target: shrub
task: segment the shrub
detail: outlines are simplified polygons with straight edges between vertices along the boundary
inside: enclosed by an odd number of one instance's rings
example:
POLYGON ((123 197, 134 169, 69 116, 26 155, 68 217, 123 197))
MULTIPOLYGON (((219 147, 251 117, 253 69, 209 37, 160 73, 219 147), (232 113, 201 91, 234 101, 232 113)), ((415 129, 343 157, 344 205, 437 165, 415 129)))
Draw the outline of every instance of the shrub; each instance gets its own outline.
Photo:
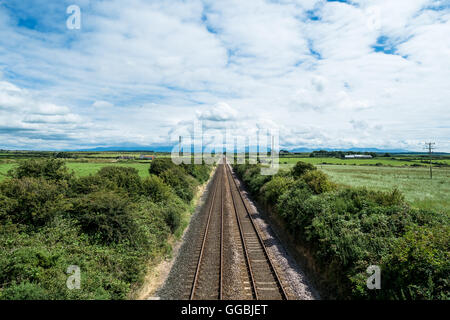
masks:
POLYGON ((187 202, 189 202, 193 199, 194 195, 194 188, 196 184, 195 179, 187 175, 180 167, 175 167, 162 172, 160 176, 163 181, 172 187, 177 195, 182 199, 187 202))
POLYGON ((397 243, 392 253, 385 261, 383 266, 384 288, 386 292, 384 296, 393 297, 397 299, 428 299, 426 300, 439 299, 448 300, 450 297, 450 284, 448 278, 450 271, 450 241, 448 236, 450 232, 449 225, 429 227, 413 226, 405 233, 397 243))
POLYGON ((260 191, 261 187, 267 182, 272 179, 272 176, 264 176, 260 174, 261 169, 261 165, 254 165, 252 166, 248 166, 244 173, 243 174, 242 178, 251 193, 255 195, 256 194, 260 191))
POLYGON ((4 217, 8 217, 12 222, 26 224, 30 226, 40 226, 52 220, 56 215, 64 212, 69 208, 69 204, 64 197, 65 185, 52 183, 40 177, 38 178, 24 177, 20 179, 15 178, 3 181, 0 185, 0 190, 3 195, 0 200, 5 206, 0 211, 4 217))
POLYGON ((103 190, 112 190, 117 189, 117 185, 112 181, 106 178, 99 175, 90 175, 88 176, 80 177, 76 179, 73 179, 70 187, 71 191, 77 194, 87 194, 98 191, 103 190))
POLYGON ((182 213, 187 210, 186 206, 179 199, 175 197, 171 197, 167 202, 163 204, 164 210, 164 219, 167 224, 170 228, 171 232, 174 233, 181 225, 181 221, 182 213))
POLYGON ((137 228, 132 216, 128 197, 124 194, 120 194, 108 191, 100 191, 86 195, 86 196, 74 199, 71 214, 78 222, 81 227, 82 231, 90 235, 93 239, 98 240, 104 243, 117 243, 126 240, 133 240, 137 228))
MULTIPOLYGON (((274 177, 259 190, 259 194, 263 199, 273 201, 278 197, 276 211, 284 221, 287 229, 311 256, 313 263, 312 268, 318 272, 319 282, 323 282, 334 295, 341 299, 357 298, 376 299, 449 299, 449 287, 448 276, 450 269, 449 217, 447 213, 415 209, 411 209, 405 201, 403 194, 396 189, 389 192, 372 191, 365 188, 336 187, 321 171, 314 169, 303 170, 307 165, 299 164, 297 172, 292 171, 292 176, 297 178, 294 183, 287 177, 280 174, 274 177), (367 273, 366 268, 370 265, 380 265, 382 272, 382 290, 368 290, 366 286, 367 273)), ((260 176, 258 166, 241 165, 236 167, 236 171, 248 185, 256 186, 264 178, 260 176)))
POLYGON ((280 196, 277 207, 279 215, 284 218, 288 226, 293 233, 303 232, 303 228, 310 224, 305 220, 306 218, 308 222, 313 216, 308 209, 308 203, 306 202, 313 194, 304 181, 300 180, 280 196))
POLYGON ((152 174, 159 176, 165 171, 169 169, 171 169, 177 167, 171 160, 170 158, 156 158, 151 162, 149 170, 149 173, 152 174))
POLYGON ((70 180, 74 176, 70 173, 65 165, 64 161, 56 159, 50 159, 40 160, 30 159, 20 163, 18 167, 9 172, 10 176, 14 177, 19 179, 24 177, 39 178, 45 178, 45 179, 58 181, 65 180, 70 180))
POLYGON ((249 165, 247 164, 237 164, 232 166, 235 172, 238 177, 243 178, 243 176, 246 171, 249 167, 249 165))
POLYGON ((321 171, 317 170, 309 170, 304 174, 303 173, 302 178, 306 182, 311 189, 313 191, 317 194, 318 194, 330 191, 334 189, 335 185, 331 182, 326 174, 321 171))
MULTIPOLYGON (((0 299, 126 299, 131 289, 143 282, 149 259, 167 254, 171 250, 167 240, 170 234, 181 230, 183 213, 189 208, 174 192, 184 195, 184 199, 191 199, 197 181, 178 166, 170 169, 162 175, 174 188, 165 183, 163 179, 153 175, 142 181, 134 169, 118 167, 107 167, 100 170, 98 174, 80 178, 65 178, 55 166, 32 165, 28 163, 16 178, 7 179, 0 184, 0 276, 0 299), (66 289, 67 267, 74 264, 81 267, 81 290, 70 290, 66 289)), ((193 168, 192 174, 201 176, 205 171, 193 168)))
MULTIPOLYGON (((12 225, 6 226, 0 225, 0 271, 0 299, 125 299, 133 282, 141 280, 146 268, 146 258, 164 251, 165 240, 160 240, 154 236, 148 238, 148 244, 137 247, 122 244, 111 246, 90 243, 89 238, 78 229, 71 220, 59 218, 53 224, 44 226, 37 232, 28 233, 12 225), (66 271, 69 265, 78 265, 81 270, 81 290, 68 290, 66 286, 67 275, 66 271)), ((152 229, 143 223, 143 227, 153 232, 161 227, 153 220, 149 219, 156 228, 152 229)), ((169 230, 162 219, 161 230, 169 230)))
POLYGON ((149 198, 152 202, 161 202, 166 200, 173 195, 172 189, 168 185, 164 183, 162 179, 157 176, 152 174, 150 177, 144 179, 142 183, 142 194, 149 198))
POLYGON ((208 166, 204 164, 181 164, 181 166, 185 171, 186 172, 195 178, 201 183, 202 183, 206 182, 209 178, 210 174, 210 166, 208 166))
POLYGON ((98 176, 109 180, 114 183, 117 187, 125 190, 131 194, 138 194, 141 190, 141 180, 137 169, 129 167, 110 166, 106 166, 99 170, 98 176))
MULTIPOLYGON (((143 200, 138 202, 136 207, 134 210, 134 217, 139 231, 136 233, 137 243, 141 244, 140 249, 144 248, 153 251, 156 249, 154 248, 161 249, 166 246, 166 241, 172 229, 177 227, 167 222, 171 220, 168 217, 167 209, 164 205, 143 200)), ((173 209, 174 210, 178 209, 175 205, 173 209)), ((177 213, 181 216, 181 212, 177 213)))
POLYGON ((14 283, 8 287, 3 291, 0 291, 0 299, 15 300, 44 300, 50 298, 47 291, 38 284, 34 283, 27 282, 23 282, 18 284, 14 283))
POLYGON ((290 177, 275 176, 274 178, 262 186, 260 193, 265 201, 270 204, 275 205, 278 201, 279 197, 291 187, 294 183, 294 179, 290 177))
POLYGON ((294 166, 292 169, 292 175, 296 178, 300 177, 309 171, 312 171, 317 170, 315 166, 309 163, 301 162, 303 161, 298 161, 294 166))
POLYGON ((11 219, 10 213, 13 212, 14 208, 18 206, 17 200, 8 197, 0 193, 0 221, 11 221, 10 217, 11 219))
POLYGON ((366 206, 370 205, 391 206, 399 206, 404 205, 404 197, 402 193, 397 189, 395 189, 391 192, 386 192, 371 190, 364 187, 360 188, 344 188, 339 191, 339 198, 345 198, 347 202, 352 203, 356 206, 356 210, 360 210, 366 206))

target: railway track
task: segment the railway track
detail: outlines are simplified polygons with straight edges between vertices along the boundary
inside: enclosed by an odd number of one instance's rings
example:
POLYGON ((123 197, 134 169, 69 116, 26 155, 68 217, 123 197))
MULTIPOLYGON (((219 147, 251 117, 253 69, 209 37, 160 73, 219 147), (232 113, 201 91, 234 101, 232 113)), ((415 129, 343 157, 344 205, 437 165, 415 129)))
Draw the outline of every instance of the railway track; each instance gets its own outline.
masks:
POLYGON ((210 300, 217 299, 222 300, 223 255, 223 186, 222 179, 223 177, 220 173, 215 179, 213 189, 212 198, 209 204, 208 215, 205 228, 203 233, 201 246, 190 293, 189 299, 203 299, 210 300))
POLYGON ((242 282, 250 299, 275 300, 288 299, 285 289, 266 249, 262 235, 255 224, 242 194, 232 174, 230 167, 226 164, 219 164, 208 199, 205 204, 203 229, 196 246, 198 255, 194 259, 191 285, 189 287, 189 299, 227 299, 227 293, 224 289, 224 279, 233 275, 228 274, 224 265, 231 263, 232 258, 225 255, 224 244, 233 240, 238 242, 239 251, 243 256, 241 269, 244 270, 245 278, 242 282), (238 230, 238 237, 232 237, 228 232, 224 232, 224 214, 232 215, 235 225, 234 230, 238 230), (231 206, 224 205, 226 199, 231 200, 231 206))

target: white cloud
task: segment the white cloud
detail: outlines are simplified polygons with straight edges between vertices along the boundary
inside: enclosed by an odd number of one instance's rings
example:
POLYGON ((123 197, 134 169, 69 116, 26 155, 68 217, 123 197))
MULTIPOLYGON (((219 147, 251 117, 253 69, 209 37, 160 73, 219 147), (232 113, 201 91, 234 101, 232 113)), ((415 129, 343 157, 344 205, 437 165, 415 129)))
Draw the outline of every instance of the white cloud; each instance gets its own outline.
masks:
POLYGON ((113 107, 113 104, 109 102, 105 101, 95 101, 92 105, 93 107, 98 108, 109 108, 113 107))
POLYGON ((21 137, 8 134, 9 146, 19 143, 33 147, 133 142, 144 144, 164 144, 170 132, 180 123, 187 123, 197 117, 204 120, 207 127, 214 128, 230 124, 244 132, 254 127, 256 122, 270 122, 281 129, 281 145, 319 147, 382 146, 392 148, 399 146, 417 149, 419 141, 435 139, 442 150, 450 151, 450 119, 448 113, 450 66, 450 9, 430 10, 429 6, 440 2, 428 0, 354 0, 352 5, 321 0, 283 1, 156 1, 130 0, 125 6, 122 1, 82 2, 82 30, 73 32, 47 32, 18 27, 13 14, 0 5, 0 58, 2 62, 0 84, 0 124, 34 130, 42 135, 21 137), (372 28, 368 22, 370 7, 379 9, 379 28, 372 28), (46 141, 44 133, 59 134, 74 140, 64 142, 46 141), (393 50, 375 52, 374 46, 382 36, 393 50), (365 126, 364 135, 355 135, 355 128, 365 126), (311 16, 321 17, 312 21, 311 16))
POLYGON ((225 121, 236 120, 238 115, 238 111, 234 109, 228 104, 224 102, 220 102, 212 107, 207 106, 207 109, 202 111, 197 111, 197 115, 198 119, 202 120, 217 121, 225 121))

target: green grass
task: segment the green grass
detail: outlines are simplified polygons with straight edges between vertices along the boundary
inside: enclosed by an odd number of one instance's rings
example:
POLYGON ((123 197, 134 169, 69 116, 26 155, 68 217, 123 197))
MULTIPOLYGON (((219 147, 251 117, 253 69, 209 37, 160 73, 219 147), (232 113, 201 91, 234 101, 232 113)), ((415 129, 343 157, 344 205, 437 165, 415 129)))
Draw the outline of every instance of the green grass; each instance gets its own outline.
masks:
MULTIPOLYGON (((380 164, 384 166, 409 166, 413 164, 417 164, 425 166, 428 165, 419 161, 408 161, 401 159, 384 158, 362 159, 343 159, 327 157, 328 158, 312 158, 308 157, 304 158, 290 157, 281 157, 279 160, 280 164, 294 164, 300 161, 310 163, 316 165, 324 163, 328 164, 345 165, 373 165, 380 164)), ((441 160, 445 164, 447 160, 441 160)))
MULTIPOLYGON (((149 176, 148 170, 151 162, 143 162, 139 163, 135 162, 81 162, 69 161, 65 163, 69 169, 74 171, 75 175, 80 176, 87 176, 90 174, 94 174, 99 171, 102 167, 109 166, 132 167, 137 169, 141 178, 149 176)), ((7 172, 17 164, 13 163, 0 163, 0 181, 6 178, 7 172)))
MULTIPOLYGON (((440 163, 438 164, 450 165, 450 160, 448 159, 438 159, 436 160, 434 159, 432 160, 433 164, 440 163)), ((412 160, 412 162, 421 164, 428 165, 429 162, 426 160, 412 160)))
POLYGON ((371 167, 355 166, 329 165, 317 166, 329 175, 334 182, 345 185, 360 187, 365 187, 383 191, 387 191, 396 188, 403 192, 408 202, 415 207, 426 209, 433 209, 446 212, 450 212, 450 168, 433 168, 433 180, 430 179, 428 168, 371 167))
POLYGON ((13 163, 0 163, 0 181, 7 177, 6 176, 7 172, 15 166, 15 164, 13 163))
POLYGON ((66 164, 69 169, 74 171, 77 176, 87 176, 91 174, 94 174, 99 171, 102 167, 111 166, 131 167, 137 169, 141 178, 149 176, 149 172, 148 171, 149 167, 149 163, 135 163, 131 162, 113 163, 109 162, 105 163, 99 162, 91 163, 93 162, 67 162, 66 164))

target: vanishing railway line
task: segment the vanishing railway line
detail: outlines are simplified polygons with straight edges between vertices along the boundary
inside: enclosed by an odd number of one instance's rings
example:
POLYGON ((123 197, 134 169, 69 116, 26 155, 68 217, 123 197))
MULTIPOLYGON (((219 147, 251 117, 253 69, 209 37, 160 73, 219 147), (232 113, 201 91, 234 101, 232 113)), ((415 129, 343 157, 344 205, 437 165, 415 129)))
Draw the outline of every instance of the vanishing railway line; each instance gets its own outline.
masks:
POLYGON ((248 298, 273 300, 278 299, 288 299, 281 280, 264 244, 264 240, 254 221, 237 184, 233 177, 231 170, 227 164, 219 164, 213 180, 210 193, 205 205, 204 217, 202 234, 198 238, 198 242, 192 245, 197 246, 196 255, 191 266, 192 270, 188 298, 193 299, 227 299, 227 293, 223 285, 225 277, 230 276, 227 272, 226 265, 232 263, 231 257, 227 256, 224 246, 232 240, 239 249, 239 253, 243 255, 240 267, 244 274, 242 284, 247 294, 248 298), (233 220, 233 229, 238 236, 232 237, 229 228, 224 227, 225 214, 233 220), (230 206, 225 205, 226 200, 231 202, 230 206))

